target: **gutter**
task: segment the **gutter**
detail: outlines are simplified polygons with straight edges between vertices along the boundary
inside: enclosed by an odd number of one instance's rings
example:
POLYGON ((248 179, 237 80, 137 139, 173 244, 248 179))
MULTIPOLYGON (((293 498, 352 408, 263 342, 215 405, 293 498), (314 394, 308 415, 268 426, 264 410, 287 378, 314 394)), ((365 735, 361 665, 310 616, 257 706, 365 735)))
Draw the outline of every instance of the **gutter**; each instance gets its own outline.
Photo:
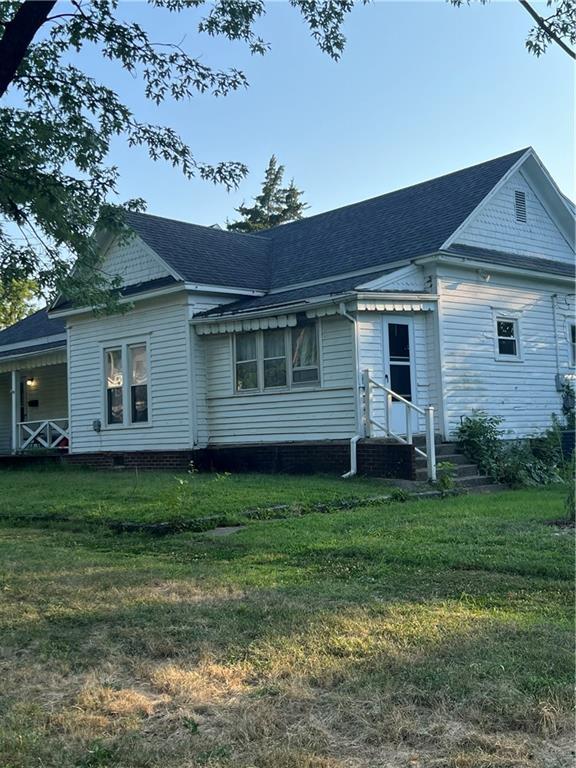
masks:
POLYGON ((539 280, 539 281, 546 280, 550 282, 556 282, 573 285, 575 279, 571 276, 561 275, 543 271, 538 271, 525 268, 502 265, 487 261, 480 261, 464 256, 459 256, 455 254, 439 254, 435 256, 428 256, 415 259, 414 263, 421 265, 429 263, 443 264, 462 267, 476 270, 480 269, 488 272, 522 276, 539 280))

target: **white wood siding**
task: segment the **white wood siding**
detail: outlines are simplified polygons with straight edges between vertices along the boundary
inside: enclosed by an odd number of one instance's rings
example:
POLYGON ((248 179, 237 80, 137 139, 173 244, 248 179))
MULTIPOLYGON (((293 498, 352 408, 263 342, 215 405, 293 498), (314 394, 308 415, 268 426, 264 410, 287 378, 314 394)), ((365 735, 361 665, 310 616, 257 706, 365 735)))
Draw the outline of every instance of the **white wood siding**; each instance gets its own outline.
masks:
POLYGON ((0 454, 10 452, 11 448, 11 374, 0 374, 0 454))
POLYGON ((121 244, 113 243, 103 259, 102 270, 110 276, 120 275, 124 285, 132 285, 168 276, 170 273, 165 265, 149 246, 139 237, 133 237, 129 242, 121 244))
POLYGON ((70 323, 69 365, 70 369, 70 405, 72 425, 72 449, 73 453, 113 450, 165 450, 190 448, 192 443, 188 310, 185 296, 140 303, 124 316, 74 318, 70 323), (104 377, 103 373, 102 344, 113 344, 124 339, 148 338, 150 367, 149 376, 149 409, 152 425, 106 429, 103 410, 104 377), (91 427, 95 419, 102 420, 102 431, 98 434, 91 427))
POLYGON ((50 419, 68 419, 67 370, 66 363, 38 368, 22 368, 20 377, 25 381, 29 376, 35 380, 33 386, 25 386, 25 409, 27 421, 36 421, 50 419), (33 408, 26 403, 37 400, 39 405, 33 408))
MULTIPOLYGON (((385 370, 385 359, 383 327, 383 319, 401 322, 411 318, 414 331, 414 347, 412 354, 414 360, 416 389, 413 403, 421 407, 431 405, 436 407, 434 377, 434 347, 429 343, 433 333, 433 312, 405 314, 386 314, 374 312, 359 313, 359 354, 361 370, 369 369, 373 378, 384 384, 385 370)), ((384 398, 382 392, 375 391, 372 406, 374 419, 384 422, 384 398)), ((418 430, 423 432, 425 427, 423 417, 418 416, 418 430)), ((378 435, 377 428, 374 435, 378 435)))
POLYGON ((443 269, 439 274, 442 300, 443 328, 444 389, 446 413, 450 434, 459 426, 461 416, 470 414, 473 409, 480 409, 504 419, 503 427, 510 438, 528 436, 549 427, 552 413, 561 414, 561 395, 556 389, 556 372, 569 373, 569 348, 566 323, 573 315, 573 304, 567 296, 552 286, 548 289, 540 287, 534 282, 495 276, 487 283, 465 271, 443 269), (505 361, 495 359, 494 310, 518 313, 522 361, 505 361), (554 326, 553 296, 558 292, 556 332, 554 326))
POLYGON ((320 320, 321 354, 321 375, 322 387, 302 389, 295 388, 285 392, 245 394, 235 395, 233 389, 233 366, 231 337, 227 335, 203 336, 198 339, 198 348, 203 348, 206 364, 207 409, 209 440, 210 444, 228 444, 348 438, 355 434, 354 368, 352 324, 343 318, 320 320))
POLYGON ((425 280, 424 273, 421 267, 414 265, 409 265, 377 279, 363 284, 358 289, 365 288, 371 290, 394 291, 425 291, 425 280))
POLYGON ((517 171, 499 191, 479 212, 468 224, 456 238, 458 243, 531 256, 539 256, 573 263, 574 253, 521 171, 517 171), (515 211, 515 190, 523 191, 526 196, 526 223, 517 222, 515 211))

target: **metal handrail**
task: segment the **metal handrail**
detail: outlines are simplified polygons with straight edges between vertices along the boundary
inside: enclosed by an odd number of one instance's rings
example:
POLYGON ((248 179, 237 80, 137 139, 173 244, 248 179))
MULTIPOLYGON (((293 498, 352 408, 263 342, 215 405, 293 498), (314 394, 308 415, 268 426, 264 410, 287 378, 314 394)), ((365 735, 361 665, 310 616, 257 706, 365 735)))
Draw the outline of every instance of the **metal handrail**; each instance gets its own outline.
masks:
POLYGON ((436 466, 434 424, 434 406, 419 407, 372 377, 366 368, 363 372, 364 402, 365 419, 367 435, 370 438, 372 424, 383 431, 385 435, 394 439, 403 444, 413 445, 413 435, 411 413, 413 411, 424 416, 426 428, 425 436, 426 440, 426 452, 414 445, 414 451, 426 459, 428 479, 432 481, 436 481, 436 466), (406 439, 391 430, 391 408, 393 399, 402 403, 405 407, 406 429, 406 439), (386 392, 386 400, 385 413, 386 423, 384 424, 373 418, 371 411, 371 387, 376 387, 386 392))

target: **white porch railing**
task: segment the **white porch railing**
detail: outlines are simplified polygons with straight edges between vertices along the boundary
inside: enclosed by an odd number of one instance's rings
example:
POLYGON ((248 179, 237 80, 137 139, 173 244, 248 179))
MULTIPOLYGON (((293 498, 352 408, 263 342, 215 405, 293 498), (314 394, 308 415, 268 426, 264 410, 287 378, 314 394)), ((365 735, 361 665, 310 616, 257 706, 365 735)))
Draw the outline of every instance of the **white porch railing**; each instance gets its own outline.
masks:
POLYGON ((390 437, 403 444, 413 445, 413 435, 412 414, 416 413, 425 417, 425 451, 414 445, 415 452, 426 459, 428 479, 432 481, 436 481, 436 464, 434 426, 434 408, 430 406, 422 408, 407 400, 380 382, 371 377, 369 370, 363 370, 364 408, 367 437, 372 437, 372 425, 383 431, 386 437, 390 437), (404 404, 406 430, 405 437, 392 431, 392 406, 393 400, 404 404), (385 420, 383 424, 372 416, 372 398, 374 387, 381 390, 385 393, 384 414, 385 420))
POLYGON ((47 449, 62 448, 66 446, 69 437, 68 430, 68 419, 52 419, 18 423, 18 450, 24 450, 35 446, 39 446, 47 449), (61 444, 66 441, 65 446, 61 444))

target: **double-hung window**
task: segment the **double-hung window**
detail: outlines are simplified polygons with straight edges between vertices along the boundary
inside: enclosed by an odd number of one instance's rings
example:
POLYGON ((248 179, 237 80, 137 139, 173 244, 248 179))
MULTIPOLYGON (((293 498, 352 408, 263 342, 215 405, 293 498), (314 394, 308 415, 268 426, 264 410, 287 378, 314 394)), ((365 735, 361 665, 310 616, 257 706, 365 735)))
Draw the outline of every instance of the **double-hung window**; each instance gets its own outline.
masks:
POLYGON ((319 384, 319 352, 317 324, 313 321, 301 320, 295 327, 289 328, 254 331, 236 334, 234 338, 235 362, 235 388, 236 392, 259 391, 319 384))
POLYGON ((569 355, 570 365, 574 367, 576 364, 576 323, 570 322, 568 328, 570 350, 569 355))
POLYGON ((496 358, 500 360, 520 360, 520 355, 519 323, 517 318, 503 315, 495 315, 496 349, 496 358))
POLYGON ((127 426, 149 423, 149 393, 148 350, 146 342, 124 343, 104 348, 105 386, 105 421, 107 426, 127 426))

